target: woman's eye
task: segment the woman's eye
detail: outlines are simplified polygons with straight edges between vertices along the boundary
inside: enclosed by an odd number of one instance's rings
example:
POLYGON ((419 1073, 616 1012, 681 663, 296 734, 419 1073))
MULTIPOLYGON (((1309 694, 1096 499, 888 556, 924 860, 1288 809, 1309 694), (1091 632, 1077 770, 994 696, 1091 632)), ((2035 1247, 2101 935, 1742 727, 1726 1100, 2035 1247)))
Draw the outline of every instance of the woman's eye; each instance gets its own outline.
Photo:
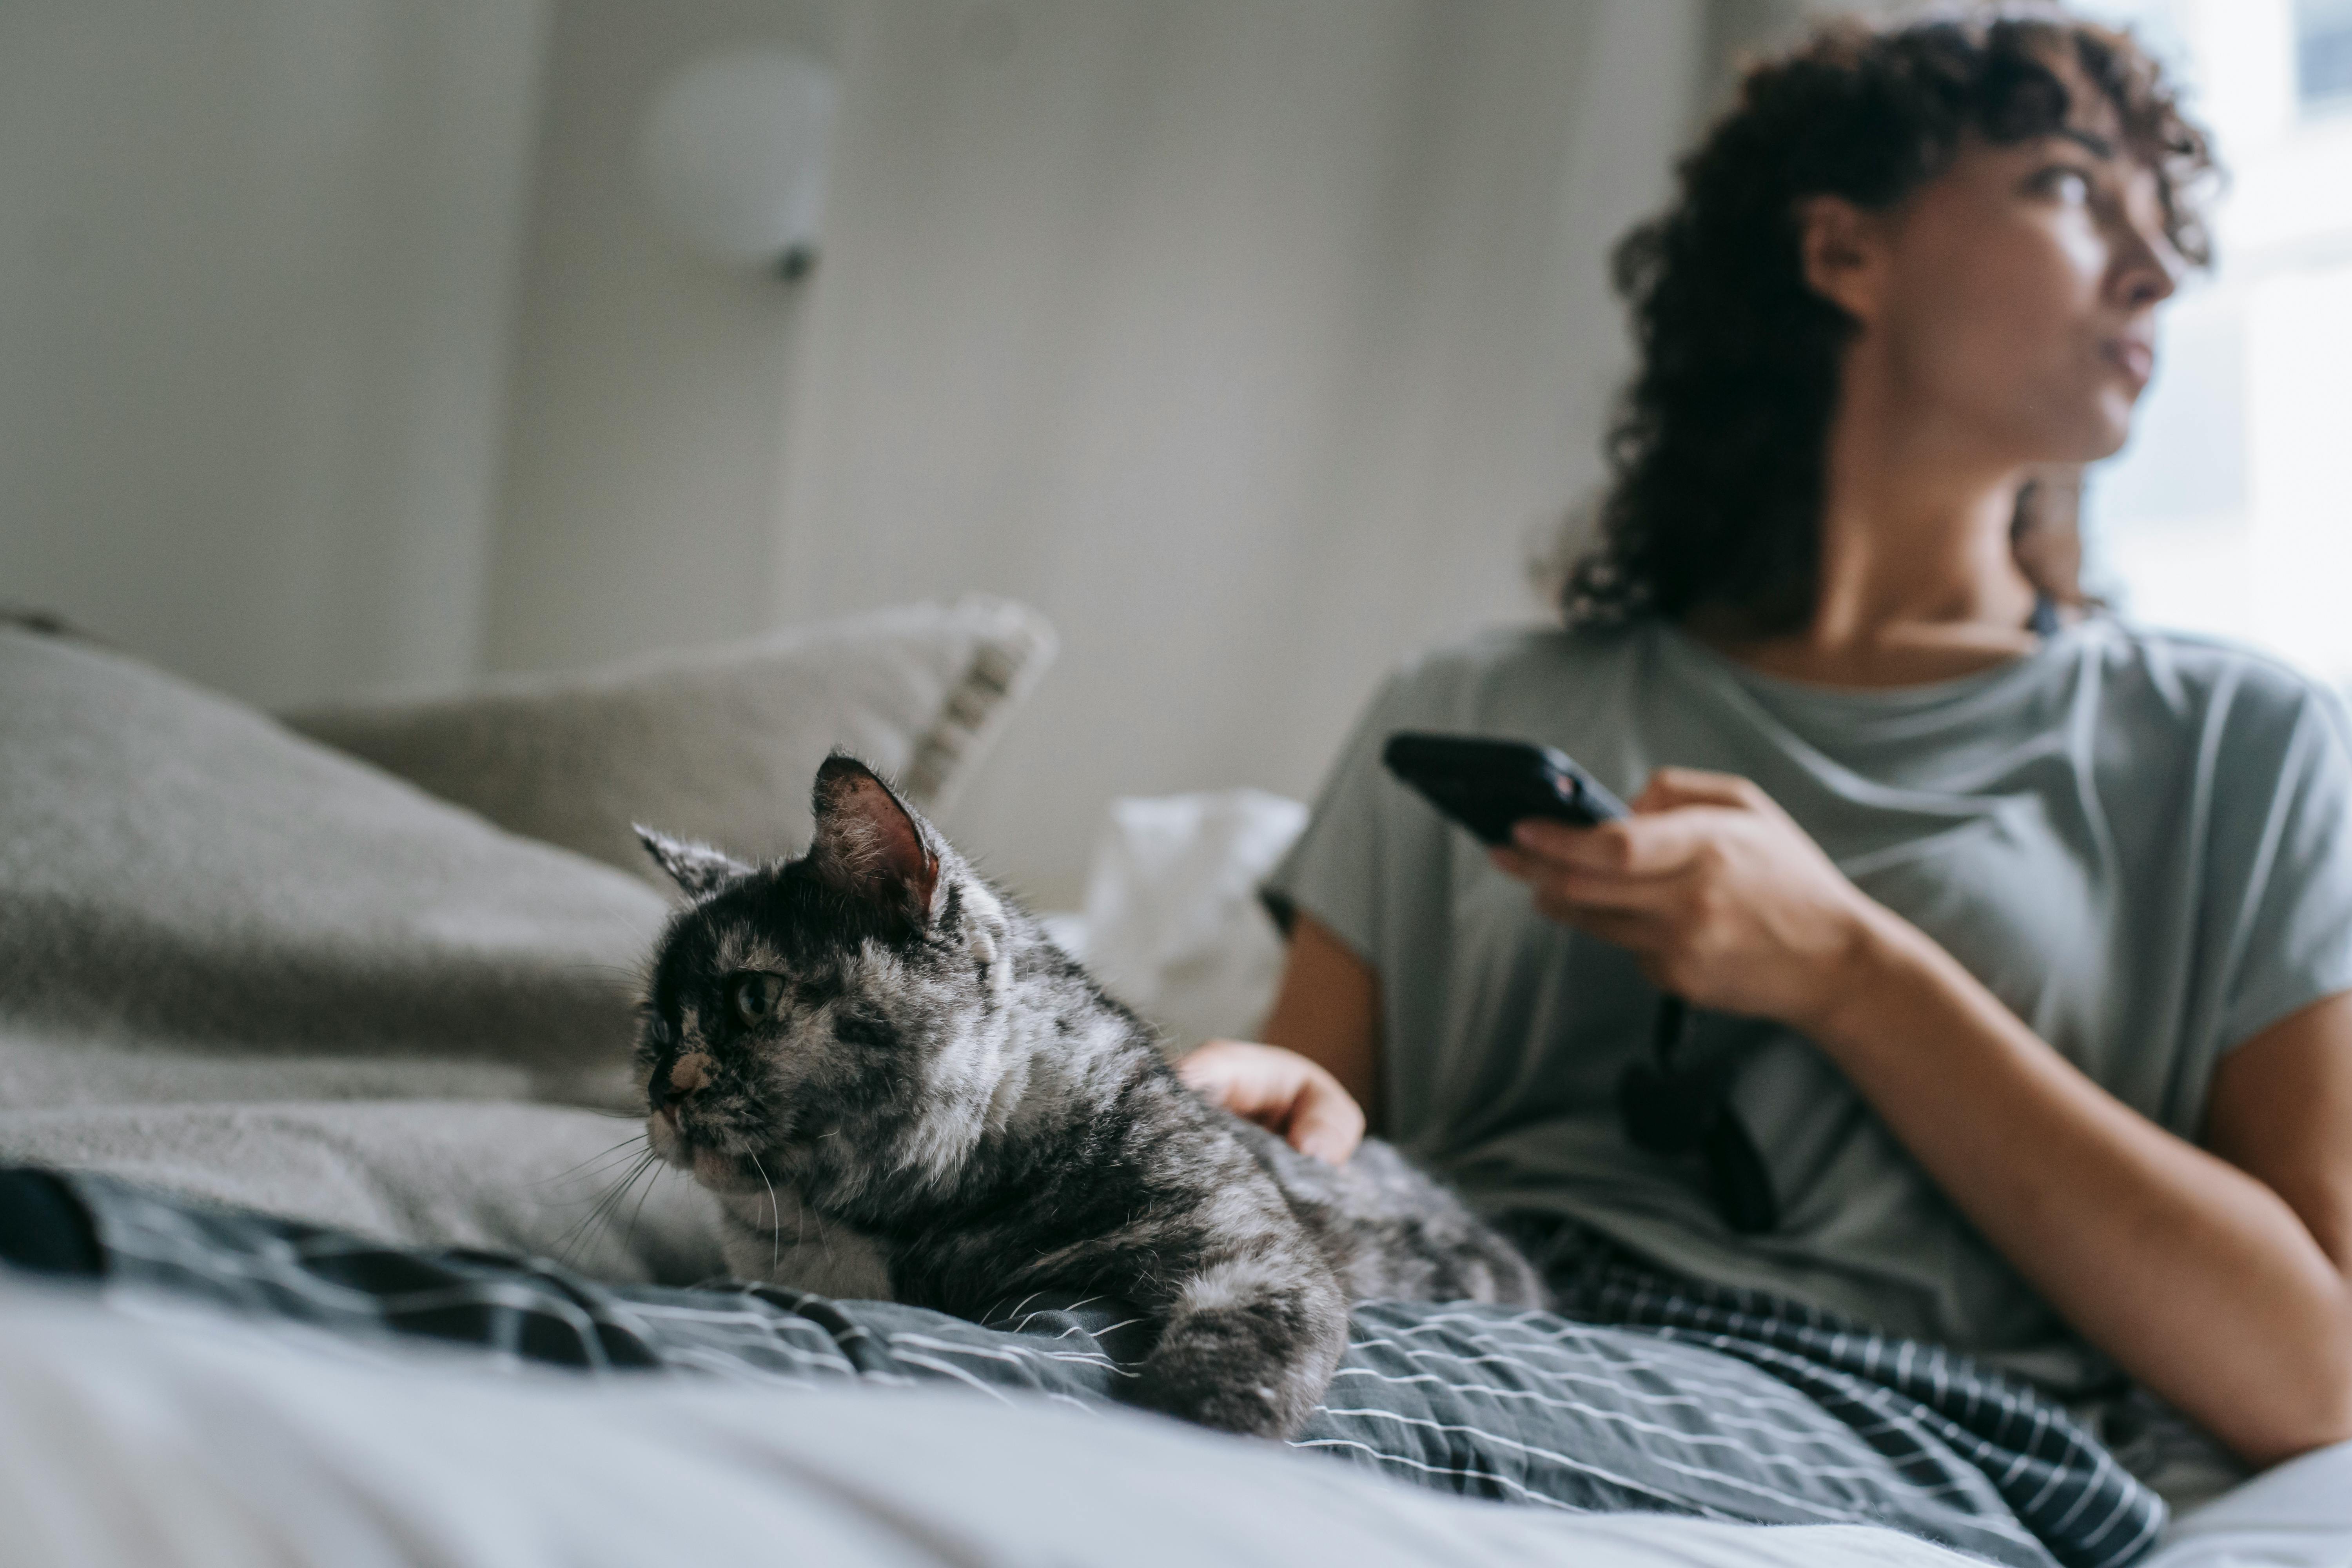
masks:
POLYGON ((2070 205, 2088 205, 2094 189, 2091 178, 2084 171, 2071 165, 2058 165, 2044 170, 2036 179, 2036 184, 2042 193, 2070 205))
POLYGON ((729 983, 730 1010, 739 1023, 748 1026, 755 1026, 770 1021, 775 1014, 785 990, 785 984, 780 976, 761 973, 745 973, 733 977, 729 983))

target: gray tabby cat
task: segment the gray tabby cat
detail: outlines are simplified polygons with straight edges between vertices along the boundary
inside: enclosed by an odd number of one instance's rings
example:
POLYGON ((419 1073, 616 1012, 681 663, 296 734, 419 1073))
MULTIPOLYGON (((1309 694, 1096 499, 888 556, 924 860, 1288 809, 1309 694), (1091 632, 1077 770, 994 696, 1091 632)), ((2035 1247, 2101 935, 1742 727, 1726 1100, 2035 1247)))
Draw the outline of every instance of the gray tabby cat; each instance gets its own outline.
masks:
POLYGON ((1213 1426, 1275 1436, 1295 1434, 1320 1399, 1345 1347, 1350 1300, 1396 1298, 1541 1303, 1538 1279, 1512 1247, 1385 1144, 1368 1141, 1348 1166, 1332 1168, 1193 1095, 1163 1060, 1147 1026, 1113 1000, 859 762, 835 755, 816 774, 814 841, 804 857, 758 868, 641 829, 649 850, 691 898, 656 949, 640 1049, 654 1150, 722 1196, 734 1271, 842 1296, 892 1299, 971 1318, 1036 1291, 1114 1297, 1157 1321, 1158 1337, 1139 1370, 1136 1402, 1213 1426))

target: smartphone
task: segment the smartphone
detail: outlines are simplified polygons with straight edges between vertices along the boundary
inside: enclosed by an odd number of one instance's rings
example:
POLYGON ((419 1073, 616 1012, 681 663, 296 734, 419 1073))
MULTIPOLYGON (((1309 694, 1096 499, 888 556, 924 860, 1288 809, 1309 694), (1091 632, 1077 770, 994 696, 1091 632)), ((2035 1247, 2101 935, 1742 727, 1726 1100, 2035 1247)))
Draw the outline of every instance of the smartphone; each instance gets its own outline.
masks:
POLYGON ((1628 807, 1575 763, 1557 749, 1519 741, 1421 732, 1400 732, 1388 739, 1382 762, 1395 774, 1427 798, 1439 811, 1491 846, 1508 843, 1514 824, 1533 816, 1589 826, 1628 815, 1628 807))

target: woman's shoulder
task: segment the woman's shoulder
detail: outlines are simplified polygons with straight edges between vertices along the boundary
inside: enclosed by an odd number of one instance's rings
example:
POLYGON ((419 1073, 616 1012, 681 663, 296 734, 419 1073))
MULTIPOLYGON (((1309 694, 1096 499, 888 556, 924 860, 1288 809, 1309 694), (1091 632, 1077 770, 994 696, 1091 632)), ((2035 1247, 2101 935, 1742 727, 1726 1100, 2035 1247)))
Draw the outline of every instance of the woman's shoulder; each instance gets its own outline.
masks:
POLYGON ((2111 679, 2120 678, 2145 686, 2148 695, 2187 716, 2210 717, 2219 704, 2249 716, 2284 721, 2306 719, 2341 728, 2344 720, 2342 695, 2303 669, 2273 654, 2245 643, 2219 636, 2143 625, 2124 617, 2109 616, 2091 624, 2097 649, 2111 679))
POLYGON ((2303 669, 2270 653, 2227 637, 2149 626, 2110 616, 2093 626, 2091 646, 2102 671, 2104 727, 2137 750, 2177 751, 2185 765, 2214 767, 2221 782, 2235 781, 2256 792, 2276 786, 2283 774, 2316 768, 2326 773, 2352 776, 2352 727, 2340 694, 2303 669))

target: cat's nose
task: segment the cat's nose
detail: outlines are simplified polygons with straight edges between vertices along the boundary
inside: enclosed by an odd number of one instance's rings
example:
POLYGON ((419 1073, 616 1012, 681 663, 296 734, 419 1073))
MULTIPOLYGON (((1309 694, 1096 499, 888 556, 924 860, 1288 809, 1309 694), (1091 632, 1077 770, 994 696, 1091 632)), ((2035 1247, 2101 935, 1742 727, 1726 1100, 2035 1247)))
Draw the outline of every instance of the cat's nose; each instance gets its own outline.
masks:
POLYGON ((693 1052, 682 1056, 671 1064, 665 1077, 663 1099, 679 1100, 689 1098, 709 1081, 714 1064, 706 1053, 693 1052))

